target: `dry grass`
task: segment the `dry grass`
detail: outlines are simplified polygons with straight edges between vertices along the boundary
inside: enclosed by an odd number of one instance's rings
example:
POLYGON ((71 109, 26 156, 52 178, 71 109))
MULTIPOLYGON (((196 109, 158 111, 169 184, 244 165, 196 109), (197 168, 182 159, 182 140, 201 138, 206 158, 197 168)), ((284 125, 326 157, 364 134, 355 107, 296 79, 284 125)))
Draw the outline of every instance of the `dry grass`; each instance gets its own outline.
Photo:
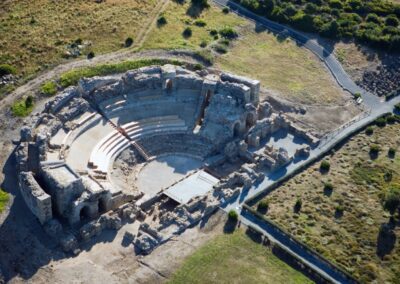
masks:
MULTIPOLYGON (((319 163, 312 166, 274 191, 267 197, 270 202, 270 208, 266 216, 279 224, 294 235, 352 274, 363 283, 368 283, 375 279, 380 283, 398 283, 400 272, 400 246, 397 240, 393 243, 387 240, 378 242, 380 226, 388 222, 389 214, 383 210, 381 199, 389 186, 400 182, 400 158, 398 154, 395 158, 388 158, 388 151, 389 147, 400 150, 400 124, 379 128, 375 127, 374 135, 368 136, 364 133, 359 134, 354 137, 339 150, 328 158, 332 169, 326 174, 321 174, 319 170, 319 163), (369 150, 371 144, 378 144, 382 149, 377 159, 370 159, 369 150), (293 206, 299 197, 303 204, 299 214, 294 213, 293 206), (377 248, 379 244, 384 246, 387 251, 382 258, 378 256, 377 248), (324 185, 327 181, 333 185, 333 192, 324 190, 324 185), (391 181, 385 181, 384 177, 386 172, 393 172, 393 177, 391 181), (338 214, 337 209, 340 204, 344 209, 343 215, 338 214)), ((395 230, 395 235, 400 239, 400 228, 399 223, 395 230)))
POLYGON ((192 255, 186 259, 182 266, 173 276, 170 283, 272 283, 313 283, 309 279, 289 266, 272 254, 270 250, 262 245, 256 243, 239 230, 232 234, 227 234, 219 236, 209 242, 198 250, 192 255))
POLYGON ((92 44, 84 52, 93 51, 97 54, 113 51, 121 48, 127 37, 135 37, 148 18, 156 4, 156 0, 143 1, 139 0, 108 0, 98 4, 94 1, 80 0, 66 0, 62 1, 46 0, 31 1, 27 0, 19 1, 6 1, 0 4, 0 63, 8 63, 16 67, 20 75, 29 76, 50 66, 61 62, 67 45, 79 38, 92 44))
POLYGON ((292 40, 286 39, 279 40, 272 34, 264 31, 260 32, 255 32, 253 28, 249 27, 243 31, 240 39, 235 42, 229 53, 218 58, 216 64, 219 68, 258 79, 262 82, 262 86, 278 93, 287 99, 296 102, 311 104, 315 103, 322 104, 334 104, 341 103, 347 96, 336 83, 330 73, 319 59, 306 49, 298 47, 292 40))
POLYGON ((186 4, 181 4, 171 1, 163 15, 167 21, 165 25, 155 27, 146 40, 143 45, 143 49, 177 49, 181 48, 186 49, 198 49, 200 45, 203 41, 208 44, 214 41, 214 37, 210 35, 210 30, 214 29, 218 30, 224 27, 236 27, 245 23, 245 20, 233 14, 223 14, 220 8, 218 8, 213 5, 209 8, 203 10, 200 14, 195 16, 188 12, 190 7, 188 0, 186 4), (183 31, 188 27, 192 28, 192 36, 187 38, 183 37, 183 31), (200 27, 195 24, 195 20, 203 20, 207 25, 203 27, 200 27))

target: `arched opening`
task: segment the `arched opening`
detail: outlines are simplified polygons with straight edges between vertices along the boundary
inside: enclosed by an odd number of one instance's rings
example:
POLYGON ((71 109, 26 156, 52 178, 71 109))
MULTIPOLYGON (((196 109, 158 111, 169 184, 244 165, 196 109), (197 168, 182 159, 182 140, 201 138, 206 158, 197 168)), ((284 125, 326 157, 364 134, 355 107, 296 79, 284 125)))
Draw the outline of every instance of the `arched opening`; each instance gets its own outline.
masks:
POLYGON ((252 113, 248 113, 246 117, 246 129, 248 129, 254 125, 255 121, 254 114, 252 113))
POLYGON ((171 79, 167 79, 166 82, 166 87, 167 91, 172 91, 173 85, 173 83, 171 79))
POLYGON ((107 207, 106 202, 104 198, 100 198, 98 201, 98 210, 99 214, 105 213, 107 211, 107 207))
POLYGON ((235 137, 239 137, 240 135, 240 122, 236 122, 234 125, 233 132, 233 136, 235 137))
POLYGON ((81 208, 80 213, 80 219, 81 221, 85 221, 90 219, 90 210, 88 206, 85 206, 81 208))

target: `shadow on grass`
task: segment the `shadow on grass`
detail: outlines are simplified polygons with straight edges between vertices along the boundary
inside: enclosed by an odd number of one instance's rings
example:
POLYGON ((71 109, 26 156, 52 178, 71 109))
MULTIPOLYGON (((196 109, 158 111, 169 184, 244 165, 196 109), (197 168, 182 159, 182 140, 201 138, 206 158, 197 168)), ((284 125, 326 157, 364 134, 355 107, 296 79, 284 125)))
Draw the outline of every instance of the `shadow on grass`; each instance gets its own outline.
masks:
POLYGON ((377 248, 376 252, 379 257, 382 258, 386 255, 391 253, 396 243, 396 239, 397 239, 393 229, 394 229, 394 225, 390 223, 383 223, 380 228, 377 240, 377 248))
POLYGON ((238 224, 238 220, 236 220, 228 219, 225 224, 223 230, 224 233, 227 234, 232 234, 235 230, 238 224))

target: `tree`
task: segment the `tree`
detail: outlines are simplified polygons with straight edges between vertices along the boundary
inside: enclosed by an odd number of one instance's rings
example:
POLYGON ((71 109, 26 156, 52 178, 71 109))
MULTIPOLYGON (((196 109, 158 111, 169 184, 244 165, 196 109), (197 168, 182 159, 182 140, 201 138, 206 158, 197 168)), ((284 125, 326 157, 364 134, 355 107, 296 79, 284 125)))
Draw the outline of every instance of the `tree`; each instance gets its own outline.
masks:
POLYGON ((191 0, 192 4, 198 6, 202 8, 209 8, 210 6, 208 2, 208 0, 191 0))
POLYGON ((232 221, 237 221, 238 219, 238 213, 234 210, 233 209, 229 211, 228 216, 229 220, 232 221))
POLYGON ((386 25, 395 27, 399 26, 400 22, 398 18, 397 19, 396 15, 390 15, 386 17, 385 23, 386 25))
POLYGON ((125 47, 130 47, 133 43, 133 39, 130 37, 128 37, 125 41, 125 47))
POLYGON ((330 170, 330 163, 326 160, 325 160, 321 162, 320 166, 320 170, 324 172, 326 172, 330 170))

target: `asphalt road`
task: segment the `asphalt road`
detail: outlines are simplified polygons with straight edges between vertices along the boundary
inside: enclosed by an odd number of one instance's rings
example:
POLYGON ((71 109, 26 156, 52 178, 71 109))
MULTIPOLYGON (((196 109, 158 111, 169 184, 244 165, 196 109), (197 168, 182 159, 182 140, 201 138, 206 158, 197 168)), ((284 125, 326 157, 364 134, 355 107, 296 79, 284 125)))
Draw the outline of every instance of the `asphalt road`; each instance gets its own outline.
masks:
MULTIPOLYGON (((227 0, 213 0, 217 5, 229 7, 231 11, 237 14, 255 22, 274 32, 281 33, 286 36, 290 37, 315 54, 324 62, 341 87, 345 90, 353 94, 360 93, 362 97, 364 105, 367 111, 328 135, 322 139, 318 147, 312 149, 308 158, 304 160, 293 162, 287 166, 271 173, 267 173, 265 180, 260 184, 254 185, 249 189, 242 191, 239 197, 233 202, 225 205, 223 209, 227 211, 233 209, 240 212, 242 204, 248 199, 261 192, 273 184, 279 179, 296 172, 306 164, 316 160, 323 156, 336 145, 356 132, 372 122, 378 117, 389 112, 393 112, 395 104, 400 103, 400 97, 395 98, 387 102, 361 88, 354 83, 335 57, 333 53, 316 40, 307 38, 303 33, 294 30, 290 28, 257 15, 246 9, 234 2, 227 0)), ((287 236, 283 234, 274 227, 260 220, 255 216, 248 212, 242 212, 240 218, 243 223, 254 227, 261 231, 272 241, 276 243, 306 263, 315 270, 333 283, 349 283, 350 281, 344 275, 321 259, 307 250, 287 236)))

